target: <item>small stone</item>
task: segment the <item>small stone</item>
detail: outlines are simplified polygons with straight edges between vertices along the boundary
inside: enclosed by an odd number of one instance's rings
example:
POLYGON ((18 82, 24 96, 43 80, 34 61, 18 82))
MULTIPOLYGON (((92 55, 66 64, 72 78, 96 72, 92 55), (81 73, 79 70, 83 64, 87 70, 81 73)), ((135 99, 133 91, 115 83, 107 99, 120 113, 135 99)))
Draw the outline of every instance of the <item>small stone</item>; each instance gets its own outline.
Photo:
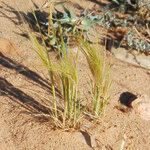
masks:
POLYGON ((138 112, 141 118, 147 121, 150 121, 150 102, 143 102, 145 103, 141 103, 138 108, 138 112))
POLYGON ((135 108, 139 105, 139 103, 143 101, 144 97, 145 96, 141 95, 139 96, 133 101, 132 101, 131 105, 134 109, 135 108))
POLYGON ((150 121, 150 98, 146 95, 142 95, 140 96, 135 100, 132 102, 132 106, 135 111, 143 120, 150 121))

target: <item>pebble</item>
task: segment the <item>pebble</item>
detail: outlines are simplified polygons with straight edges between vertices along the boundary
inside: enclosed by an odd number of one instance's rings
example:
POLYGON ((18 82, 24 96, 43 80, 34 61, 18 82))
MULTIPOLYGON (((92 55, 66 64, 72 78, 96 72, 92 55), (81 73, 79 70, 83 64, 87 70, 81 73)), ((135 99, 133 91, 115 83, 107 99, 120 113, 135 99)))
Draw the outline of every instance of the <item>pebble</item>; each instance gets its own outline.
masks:
POLYGON ((146 95, 140 95, 137 99, 132 102, 132 104, 131 104, 134 110, 143 120, 150 121, 150 97, 149 97, 146 95))

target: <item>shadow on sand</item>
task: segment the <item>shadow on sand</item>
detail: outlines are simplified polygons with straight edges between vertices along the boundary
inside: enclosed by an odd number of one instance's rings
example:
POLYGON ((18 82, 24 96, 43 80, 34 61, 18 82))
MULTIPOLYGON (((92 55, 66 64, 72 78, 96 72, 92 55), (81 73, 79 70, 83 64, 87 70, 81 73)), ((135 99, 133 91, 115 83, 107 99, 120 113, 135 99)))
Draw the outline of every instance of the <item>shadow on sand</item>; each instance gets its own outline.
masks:
POLYGON ((18 103, 29 111, 32 112, 37 112, 46 114, 50 114, 51 113, 50 109, 49 109, 45 106, 42 105, 33 98, 25 93, 19 89, 15 87, 5 79, 1 77, 0 78, 0 96, 6 96, 10 98, 12 100, 18 103))
MULTIPOLYGON (((28 95, 21 90, 17 88, 5 79, 6 78, 0 77, 0 96, 6 96, 15 101, 32 113, 34 112, 47 114, 51 114, 51 110, 45 106, 39 103, 38 100, 36 100, 32 97, 28 95)), ((11 59, 5 56, 0 52, 0 67, 6 68, 11 70, 15 70, 18 74, 20 74, 28 79, 26 80, 35 83, 43 89, 47 91, 51 94, 52 92, 51 88, 51 84, 46 80, 41 77, 40 75, 23 65, 18 63, 11 59)), ((57 88, 56 91, 56 96, 61 97, 61 94, 57 88)))

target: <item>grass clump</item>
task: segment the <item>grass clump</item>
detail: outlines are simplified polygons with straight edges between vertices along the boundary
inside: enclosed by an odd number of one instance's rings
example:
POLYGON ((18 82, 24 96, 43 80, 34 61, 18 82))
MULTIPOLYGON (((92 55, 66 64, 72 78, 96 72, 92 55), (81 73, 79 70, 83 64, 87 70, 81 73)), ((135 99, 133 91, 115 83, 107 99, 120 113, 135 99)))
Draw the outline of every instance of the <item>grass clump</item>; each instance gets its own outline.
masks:
POLYGON ((65 7, 65 18, 55 18, 53 12, 54 8, 52 4, 49 14, 49 18, 47 31, 43 34, 35 14, 33 13, 35 18, 37 22, 37 26, 40 32, 40 39, 34 34, 30 34, 30 38, 34 44, 35 48, 35 51, 38 55, 45 67, 48 72, 49 78, 51 82, 51 89, 53 97, 52 100, 53 107, 51 109, 51 113, 50 115, 56 127, 63 128, 72 128, 70 127, 76 128, 80 126, 82 113, 86 106, 82 106, 79 96, 79 88, 78 81, 79 83, 78 70, 79 69, 78 62, 78 52, 74 53, 67 44, 65 35, 68 39, 69 37, 68 33, 74 33, 70 35, 76 39, 75 43, 78 48, 85 56, 87 60, 92 76, 92 107, 91 112, 94 116, 98 118, 103 112, 108 103, 109 99, 109 91, 111 83, 110 78, 110 68, 105 63, 104 59, 100 53, 99 53, 97 48, 92 45, 83 35, 83 30, 77 30, 75 23, 72 27, 71 20, 73 16, 65 7), (58 56, 59 54, 59 59, 54 60, 50 55, 49 51, 56 48, 58 56), (57 90, 60 90, 61 95, 58 99, 57 95, 57 90), (57 86, 57 81, 59 81, 59 86, 57 86), (70 23, 69 28, 66 24, 70 23), (68 18, 71 22, 71 23, 67 21, 68 18))
POLYGON ((77 123, 78 117, 80 114, 80 102, 78 100, 78 79, 77 62, 72 56, 72 58, 68 58, 67 56, 61 60, 60 65, 60 76, 62 88, 62 93, 64 101, 64 108, 63 123, 65 127, 66 121, 67 119, 73 123, 73 125, 74 127, 77 123))
MULTIPOLYGON (((48 50, 45 44, 45 41, 43 40, 41 45, 35 36, 35 35, 31 34, 31 39, 35 46, 35 50, 48 72, 50 80, 51 80, 51 88, 53 96, 53 108, 51 109, 51 113, 53 121, 54 121, 55 125, 61 128, 71 127, 75 127, 78 126, 78 122, 80 115, 80 101, 78 100, 78 96, 77 92, 78 88, 78 80, 77 61, 77 57, 76 55, 72 55, 71 52, 67 54, 63 52, 63 57, 58 60, 54 62, 48 53, 48 50), (61 99, 58 99, 56 90, 57 86, 56 83, 58 79, 60 81, 59 89, 58 89, 61 93, 61 99)), ((63 41, 62 44, 63 46, 63 41)))
MULTIPOLYGON (((32 35, 31 39, 32 39, 35 45, 37 54, 42 61, 46 68, 49 74, 49 77, 51 81, 51 86, 53 97, 53 106, 51 115, 55 125, 58 127, 63 128, 68 128, 72 127, 74 128, 79 127, 81 122, 80 121, 83 110, 81 106, 81 102, 79 98, 79 88, 78 81, 79 83, 78 71, 79 67, 78 66, 78 53, 72 53, 72 50, 67 53, 63 53, 63 56, 59 58, 60 59, 54 62, 50 57, 47 49, 45 46, 41 46, 36 37, 32 35), (57 98, 56 86, 61 93, 61 98, 57 98), (59 79, 59 87, 55 84, 59 79)), ((92 45, 87 41, 82 38, 79 38, 80 42, 80 48, 82 52, 85 56, 87 60, 92 76, 91 85, 92 85, 91 89, 92 93, 92 109, 90 109, 91 114, 95 117, 97 118, 101 115, 102 115, 109 101, 110 97, 110 92, 109 94, 111 84, 110 75, 110 66, 105 64, 104 58, 102 56, 93 45, 92 45)))
MULTIPOLYGON (((80 47, 86 58, 92 75, 92 100, 92 114, 96 117, 100 116, 104 111, 109 101, 110 97, 110 89, 111 85, 110 74, 110 66, 105 63, 104 59, 100 53, 99 49, 97 49, 95 45, 91 45, 90 43, 83 39, 80 39, 81 43, 81 47, 80 47)), ((98 45, 97 46, 98 48, 98 45)))

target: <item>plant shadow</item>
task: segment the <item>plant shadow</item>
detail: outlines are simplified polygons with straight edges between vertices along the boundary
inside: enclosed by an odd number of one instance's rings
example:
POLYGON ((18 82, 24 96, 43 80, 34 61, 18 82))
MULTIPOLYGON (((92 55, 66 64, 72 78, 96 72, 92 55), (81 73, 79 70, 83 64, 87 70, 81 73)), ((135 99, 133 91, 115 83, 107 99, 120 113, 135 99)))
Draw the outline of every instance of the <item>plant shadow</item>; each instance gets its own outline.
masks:
POLYGON ((80 131, 84 138, 88 146, 92 147, 91 139, 90 135, 86 132, 82 131, 80 131))
MULTIPOLYGON (((34 114, 40 114, 44 117, 48 115, 49 116, 51 116, 53 111, 48 107, 46 105, 44 106, 40 101, 39 103, 39 99, 36 100, 32 97, 27 94, 20 89, 15 87, 15 86, 2 77, 0 77, 0 96, 6 96, 10 98, 12 100, 20 104, 20 106, 21 106, 27 110, 27 113, 25 110, 25 113, 34 114)), ((25 81, 31 81, 31 83, 35 84, 45 90, 49 93, 52 94, 51 84, 46 80, 42 78, 39 74, 31 70, 25 66, 16 62, 13 60, 5 56, 0 52, 0 67, 6 68, 14 71, 23 76, 28 80, 25 81)), ((61 97, 61 93, 56 87, 56 95, 59 99, 61 97)))
MULTIPOLYGON (((49 13, 48 13, 42 9, 38 6, 32 1, 33 4, 35 8, 34 11, 31 11, 25 12, 17 10, 6 3, 5 2, 1 2, 4 6, 3 8, 1 5, 0 10, 0 17, 4 17, 8 19, 13 23, 18 26, 24 24, 22 23, 26 23, 28 24, 30 29, 31 29, 35 32, 39 32, 39 27, 37 27, 37 23, 39 24, 40 28, 40 32, 42 32, 47 31, 48 27, 47 22, 48 24, 48 21, 49 13), (14 18, 6 14, 9 13, 13 14, 14 18)), ((73 6, 75 8, 79 10, 79 11, 83 11, 84 9, 79 4, 72 2, 70 2, 73 6)), ((15 33, 22 36, 26 38, 29 38, 28 33, 26 33, 20 28, 21 33, 15 33)))
MULTIPOLYGON (((40 10, 36 7, 38 7, 34 2, 34 5, 36 9, 34 12, 35 13, 35 17, 32 11, 30 12, 25 12, 17 10, 6 3, 5 2, 1 2, 4 6, 3 8, 1 5, 0 17, 4 17, 8 19, 13 23, 16 25, 20 25, 24 23, 27 23, 31 29, 32 28, 34 31, 38 31, 38 29, 36 25, 38 20, 38 22, 41 28, 45 28, 46 27, 45 25, 48 21, 48 16, 49 16, 47 12, 40 10), (9 13, 13 14, 14 17, 9 16, 11 15, 6 15, 9 13), (35 18, 36 15, 37 21, 35 18)), ((23 33, 21 35, 26 37, 28 38, 27 34, 23 33)))
POLYGON ((29 111, 33 113, 38 112, 38 113, 51 114, 51 110, 45 106, 41 104, 33 98, 25 93, 19 89, 15 87, 9 82, 5 79, 1 77, 0 78, 0 96, 6 96, 10 98, 12 100, 18 103, 23 107, 29 111))
MULTIPOLYGON (((5 56, 0 52, 0 65, 11 70, 15 70, 18 73, 22 75, 28 79, 29 80, 37 84, 48 91, 48 92, 52 94, 51 83, 50 83, 46 80, 42 78, 39 74, 31 70, 25 66, 16 62, 13 60, 5 56)), ((58 97, 61 97, 61 93, 56 87, 55 91, 56 89, 56 93, 58 97)))

